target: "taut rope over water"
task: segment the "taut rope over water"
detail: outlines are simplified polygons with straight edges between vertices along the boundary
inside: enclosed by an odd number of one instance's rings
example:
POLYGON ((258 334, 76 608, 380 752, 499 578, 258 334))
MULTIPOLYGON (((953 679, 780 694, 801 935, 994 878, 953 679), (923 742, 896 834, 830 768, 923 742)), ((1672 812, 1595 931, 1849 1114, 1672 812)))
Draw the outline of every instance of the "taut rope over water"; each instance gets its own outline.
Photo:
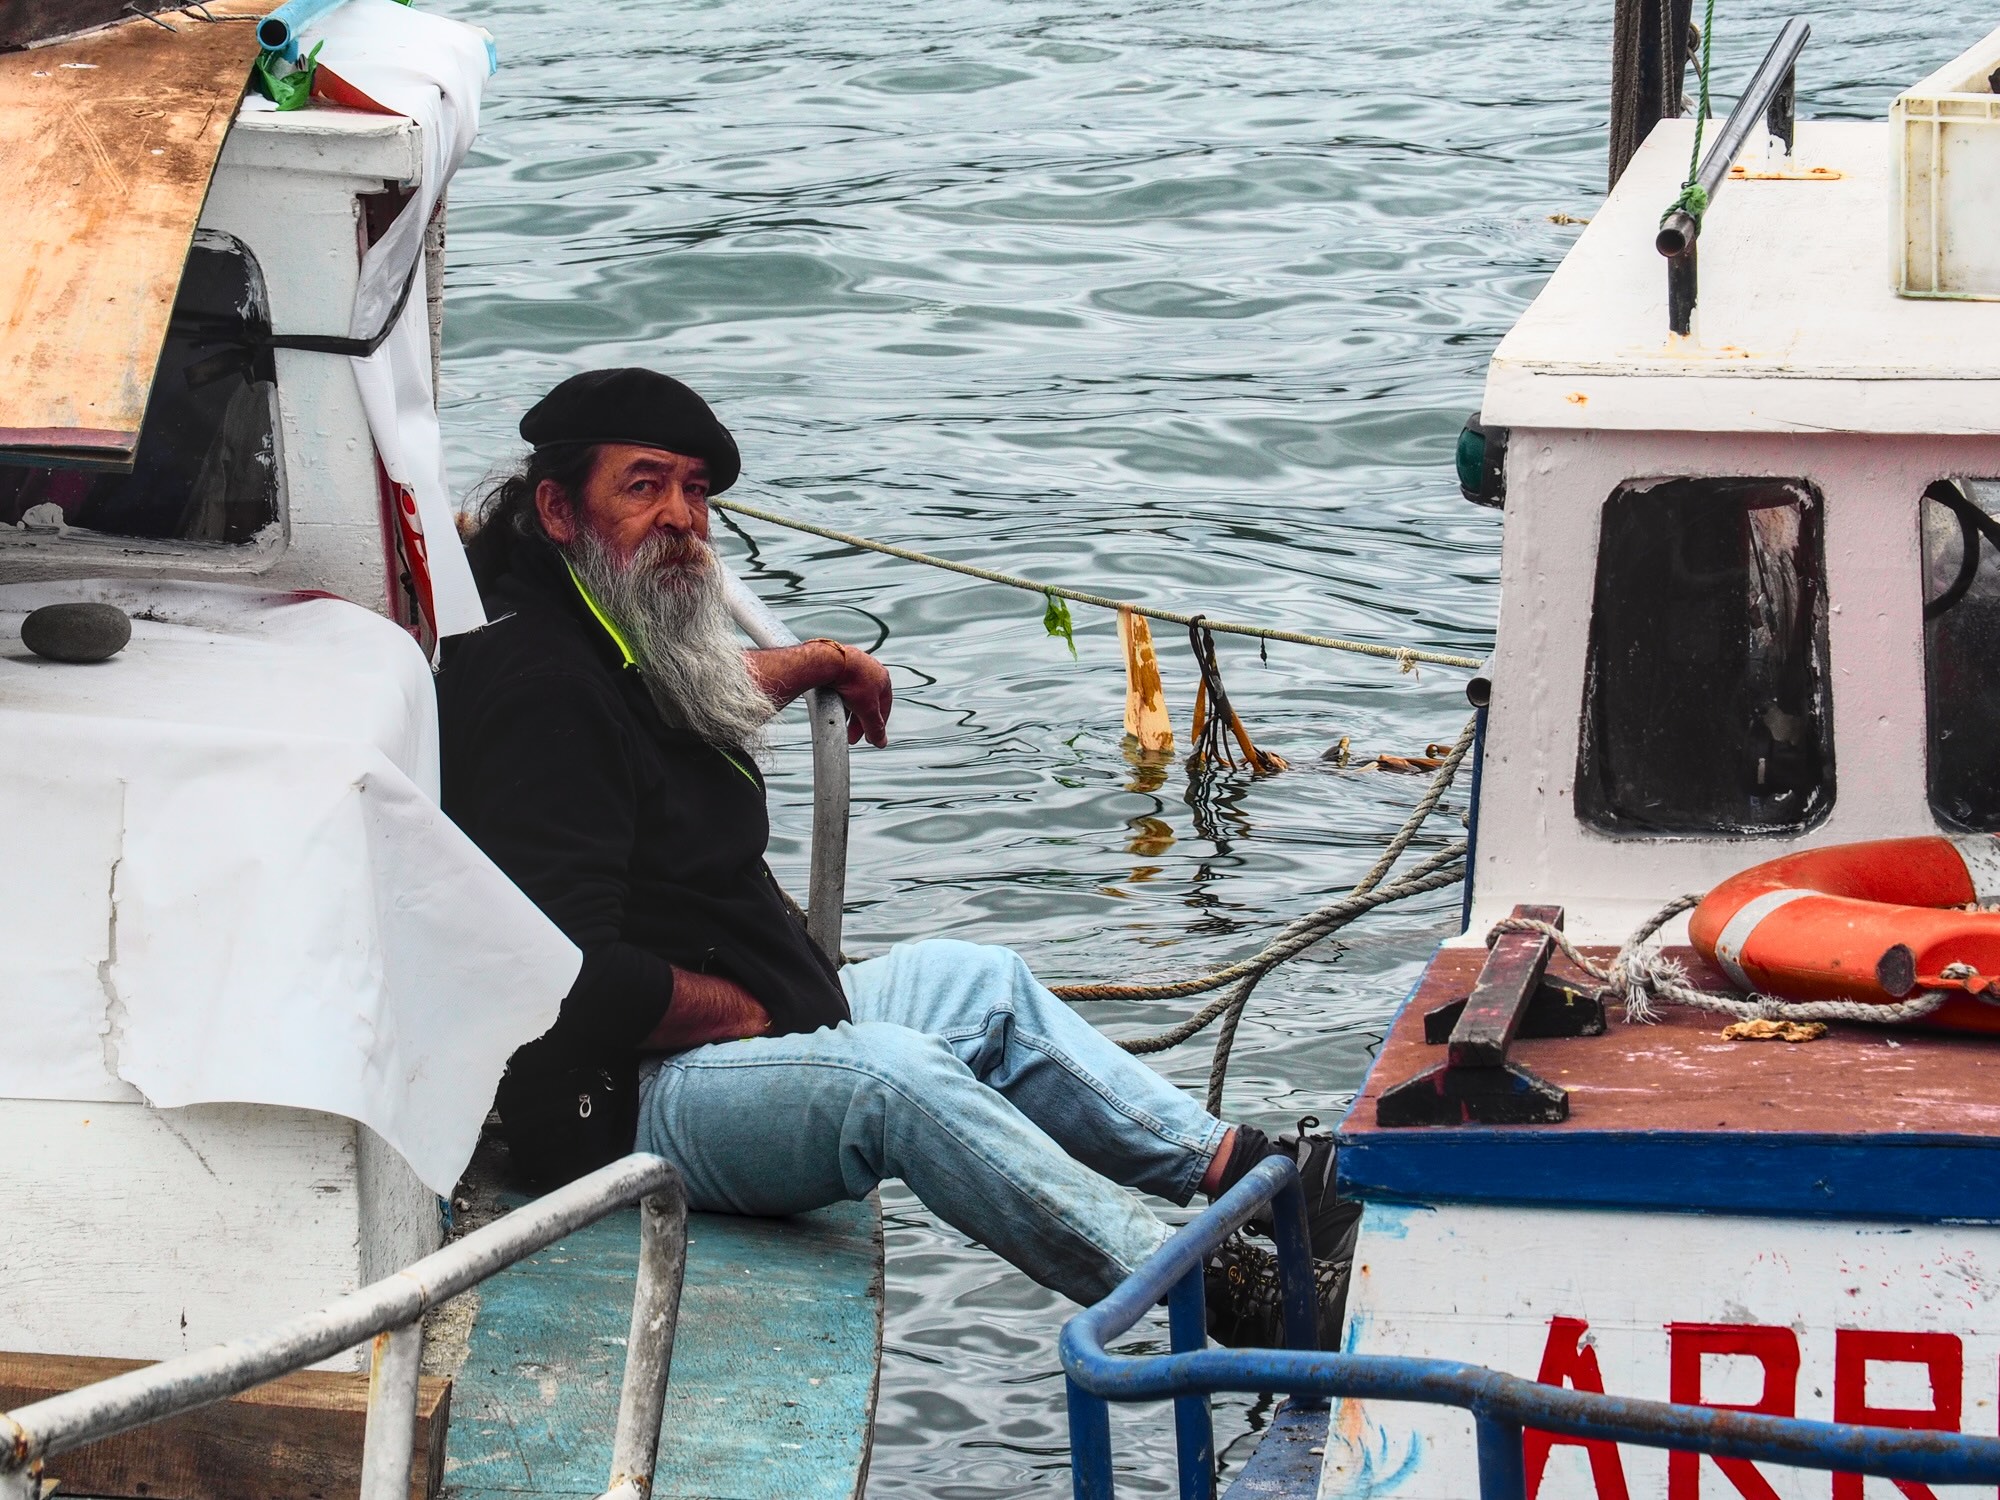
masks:
POLYGON ((1124 609, 1147 618, 1186 627, 1198 620, 1206 630, 1330 649, 1395 661, 1403 672, 1412 671, 1418 663, 1475 669, 1484 664, 1480 658, 1402 647, 1396 647, 1224 621, 1157 608, 959 562, 821 526, 736 501, 710 500, 713 508, 851 546, 1037 594, 1114 610, 1124 609))

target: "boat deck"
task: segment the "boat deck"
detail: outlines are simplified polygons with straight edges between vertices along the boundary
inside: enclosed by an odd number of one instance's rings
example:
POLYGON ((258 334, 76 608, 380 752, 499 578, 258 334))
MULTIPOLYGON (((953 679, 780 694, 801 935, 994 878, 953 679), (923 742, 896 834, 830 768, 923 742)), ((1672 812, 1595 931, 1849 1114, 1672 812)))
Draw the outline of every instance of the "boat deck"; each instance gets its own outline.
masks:
MULTIPOLYGON (((1479 948, 1441 949, 1393 1024, 1363 1090, 1340 1128, 1342 1189, 1369 1200, 1541 1203, 1569 1207, 1651 1208, 1901 1221, 2000 1222, 2000 1039, 1841 1024, 1813 1043, 1724 1041, 1722 1016, 1668 1007, 1657 1025, 1627 1025, 1612 1004, 1604 1036, 1514 1041, 1508 1058, 1569 1092, 1569 1118, 1561 1124, 1384 1128, 1375 1122, 1380 1094, 1444 1060, 1444 1047, 1426 1044, 1422 1020, 1429 1010, 1467 994, 1486 954, 1479 948)), ((1689 950, 1673 950, 1703 987, 1726 988, 1726 981, 1689 950)), ((1582 976, 1559 956, 1548 966, 1551 978, 1581 984, 1582 976)))
POLYGON ((1801 121, 1793 162, 1741 158, 1753 175, 1726 182, 1702 224, 1695 334, 1682 340, 1667 331, 1666 263, 1654 246, 1661 213, 1676 199, 1689 157, 1693 121, 1661 120, 1536 301, 1495 350, 1482 404, 1486 422, 1506 427, 1766 432, 1992 433, 2000 378, 2000 302, 1900 298, 1885 251, 1891 226, 1892 152, 1887 125, 1875 122, 1801 121))
MULTIPOLYGON (((862 1491, 871 1443, 880 1359, 883 1304, 881 1218, 873 1198, 782 1221, 694 1214, 654 1494, 658 1500, 840 1500, 862 1491)), ((492 1500, 602 1494, 608 1471, 637 1261, 638 1225, 636 1209, 589 1227, 484 1284, 455 1382, 444 1486, 448 1500, 492 1500)), ((519 1206, 520 1195, 501 1193, 495 1207, 519 1206)))

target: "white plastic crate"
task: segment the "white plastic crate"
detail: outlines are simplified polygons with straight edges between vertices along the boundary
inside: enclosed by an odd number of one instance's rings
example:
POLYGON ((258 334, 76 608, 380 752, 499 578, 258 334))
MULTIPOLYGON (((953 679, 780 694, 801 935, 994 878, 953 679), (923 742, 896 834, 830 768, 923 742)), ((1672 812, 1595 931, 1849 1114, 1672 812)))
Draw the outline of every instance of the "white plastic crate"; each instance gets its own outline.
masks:
POLYGON ((1890 264, 1896 291, 1910 297, 2000 300, 2000 97, 1992 80, 2000 65, 2000 30, 1903 93, 1891 106, 1890 264))

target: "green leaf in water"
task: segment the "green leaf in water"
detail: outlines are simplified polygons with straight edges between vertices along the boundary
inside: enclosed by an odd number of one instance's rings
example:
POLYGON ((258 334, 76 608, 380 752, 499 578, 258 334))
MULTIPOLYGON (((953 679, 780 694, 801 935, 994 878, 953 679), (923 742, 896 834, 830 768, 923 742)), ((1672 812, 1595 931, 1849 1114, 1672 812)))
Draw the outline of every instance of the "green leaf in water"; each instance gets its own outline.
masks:
POLYGON ((1074 641, 1072 617, 1066 601, 1052 593, 1047 593, 1043 623, 1048 636, 1063 638, 1067 644, 1073 659, 1078 657, 1074 641))

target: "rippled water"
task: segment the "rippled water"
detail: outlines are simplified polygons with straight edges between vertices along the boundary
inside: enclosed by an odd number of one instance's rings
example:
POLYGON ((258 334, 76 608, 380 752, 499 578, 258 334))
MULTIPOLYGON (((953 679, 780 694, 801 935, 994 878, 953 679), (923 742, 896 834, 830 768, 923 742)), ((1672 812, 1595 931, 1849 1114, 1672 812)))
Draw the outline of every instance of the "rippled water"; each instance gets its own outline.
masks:
MULTIPOLYGON (((1611 0, 1468 5, 990 0, 710 1, 435 0, 496 33, 502 53, 479 146, 453 190, 443 398, 454 476, 463 486, 518 453, 513 424, 541 390, 579 367, 642 362, 682 376, 716 402, 747 455, 739 498, 966 560, 1223 617, 1480 655, 1495 615, 1498 519, 1457 498, 1450 449, 1494 343, 1547 276, 1601 196, 1611 0)), ((1334 741, 1406 753, 1454 736, 1465 715, 1458 672, 1401 673, 1381 662, 1223 638, 1222 665, 1245 720, 1294 770, 1217 786, 1210 816, 1189 807, 1184 773, 1137 770, 1121 753, 1122 677, 1112 620, 1079 607, 1076 658, 1042 632, 1040 599, 748 523, 721 545, 799 631, 876 644, 897 679, 892 748, 857 756, 849 951, 942 932, 1017 946, 1051 979, 1166 973, 1235 956, 1359 875, 1420 788, 1406 777, 1332 769, 1317 758, 1334 741)), ((906 1194, 890 1192, 890 1311, 872 1495, 1066 1495, 1066 1443, 1053 1338, 1068 1305, 936 1225, 906 1194)), ((1265 984, 1239 1039, 1228 1112, 1272 1127, 1341 1109, 1386 1018, 1458 911, 1451 891, 1354 928, 1341 951, 1296 963, 1265 984)), ((1870 0, 1818 17, 1801 72, 1801 115, 1879 116, 1895 91, 1979 36, 1991 17, 1965 0, 1910 11, 1870 0)), ((776 759, 779 875, 800 889, 809 759, 796 720, 776 759)), ((1118 1424, 1128 1493, 1172 1491, 1170 1429, 1157 1411, 1118 1424)), ((1720 7, 1717 86, 1745 76, 1785 10, 1765 1, 1720 7)), ((1182 736, 1195 680, 1184 640, 1162 633, 1162 665, 1182 736)), ((1218 1407, 1218 1437, 1238 1463, 1265 1411, 1241 1400, 1218 1407)), ((1195 1003, 1097 1009, 1121 1035, 1189 1014, 1195 1003)), ((1174 1080, 1200 1091, 1208 1053, 1200 1041, 1161 1060, 1174 1080)))

